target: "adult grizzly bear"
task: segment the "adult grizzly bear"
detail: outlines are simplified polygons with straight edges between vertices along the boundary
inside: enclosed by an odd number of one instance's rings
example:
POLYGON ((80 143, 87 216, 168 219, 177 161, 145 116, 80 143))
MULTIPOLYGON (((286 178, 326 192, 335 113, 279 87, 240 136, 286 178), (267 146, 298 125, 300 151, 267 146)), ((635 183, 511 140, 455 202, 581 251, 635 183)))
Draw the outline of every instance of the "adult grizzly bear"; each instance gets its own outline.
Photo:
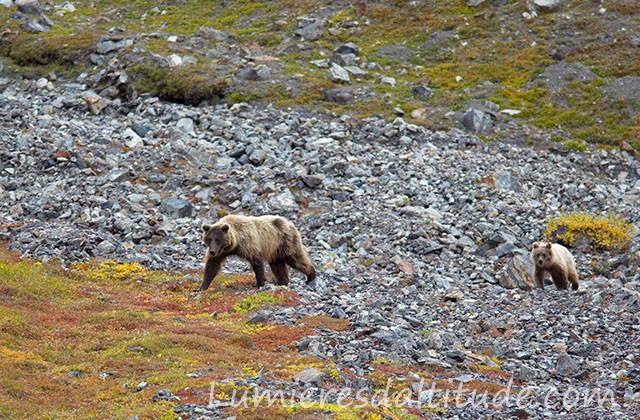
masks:
POLYGON ((549 272, 555 285, 559 289, 568 289, 568 284, 570 281, 573 290, 577 290, 579 286, 578 278, 573 257, 567 248, 559 244, 537 242, 533 244, 531 254, 534 266, 534 280, 537 288, 544 288, 544 279, 546 272, 549 272))
POLYGON ((300 233, 291 222, 279 216, 268 215, 257 217, 234 215, 227 215, 212 225, 203 224, 203 242, 207 247, 203 280, 199 290, 205 291, 218 273, 225 259, 230 256, 236 256, 246 260, 250 263, 254 271, 258 287, 265 285, 264 262, 268 262, 275 277, 278 285, 286 285, 290 282, 288 265, 306 275, 308 284, 316 278, 315 270, 302 243, 300 233))

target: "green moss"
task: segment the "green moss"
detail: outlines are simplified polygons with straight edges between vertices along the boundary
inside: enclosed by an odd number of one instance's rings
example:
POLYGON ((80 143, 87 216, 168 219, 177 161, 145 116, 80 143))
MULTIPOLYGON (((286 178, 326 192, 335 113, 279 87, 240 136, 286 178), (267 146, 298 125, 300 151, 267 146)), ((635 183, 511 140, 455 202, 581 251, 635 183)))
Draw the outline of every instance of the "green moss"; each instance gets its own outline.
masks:
POLYGON ((215 71, 203 65, 193 65, 179 68, 161 67, 151 64, 141 64, 131 68, 130 73, 142 92, 150 93, 166 100, 186 104, 197 105, 205 101, 212 102, 218 102, 224 97, 227 84, 224 80, 216 78, 215 71))
POLYGON ((31 35, 18 38, 9 38, 9 42, 5 45, 1 47, 3 55, 7 56, 16 64, 20 66, 43 66, 56 64, 66 66, 72 66, 87 65, 89 55, 95 51, 95 45, 99 38, 95 33, 82 33, 81 34, 57 35, 48 34, 39 36, 31 35))

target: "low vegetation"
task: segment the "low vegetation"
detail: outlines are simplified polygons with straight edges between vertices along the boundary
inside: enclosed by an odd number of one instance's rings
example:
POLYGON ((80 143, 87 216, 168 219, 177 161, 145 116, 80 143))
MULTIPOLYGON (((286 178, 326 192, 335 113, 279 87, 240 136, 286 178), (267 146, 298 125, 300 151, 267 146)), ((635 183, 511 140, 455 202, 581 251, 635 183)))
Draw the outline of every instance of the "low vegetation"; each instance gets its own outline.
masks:
MULTIPOLYGON (((198 283, 191 273, 173 274, 150 271, 135 263, 120 264, 110 261, 98 263, 79 263, 67 270, 59 265, 22 261, 2 249, 0 258, 0 418, 126 418, 137 416, 142 419, 176 418, 173 411, 174 402, 152 402, 152 396, 160 389, 169 389, 184 403, 207 404, 212 382, 228 378, 241 378, 262 372, 272 377, 290 381, 293 375, 309 366, 330 370, 327 362, 300 354, 292 343, 314 333, 313 326, 344 327, 344 320, 317 319, 294 325, 251 324, 246 321, 255 310, 276 306, 299 305, 299 295, 287 290, 254 293, 254 279, 248 276, 218 276, 209 290, 196 300, 190 293, 198 283)), ((272 410, 276 419, 288 417, 287 408, 277 406, 269 408, 259 407, 241 418, 262 418, 259 413, 264 410, 272 410)), ((216 389, 229 393, 235 388, 231 382, 216 389)), ((306 414, 323 410, 307 408, 306 414)))
POLYGON ((612 214, 605 216, 595 215, 582 212, 572 212, 574 213, 562 214, 555 218, 548 220, 547 224, 546 235, 547 239, 560 242, 568 246, 572 246, 578 241, 585 241, 597 248, 611 250, 618 250, 625 249, 629 244, 635 233, 635 227, 621 218, 612 214))

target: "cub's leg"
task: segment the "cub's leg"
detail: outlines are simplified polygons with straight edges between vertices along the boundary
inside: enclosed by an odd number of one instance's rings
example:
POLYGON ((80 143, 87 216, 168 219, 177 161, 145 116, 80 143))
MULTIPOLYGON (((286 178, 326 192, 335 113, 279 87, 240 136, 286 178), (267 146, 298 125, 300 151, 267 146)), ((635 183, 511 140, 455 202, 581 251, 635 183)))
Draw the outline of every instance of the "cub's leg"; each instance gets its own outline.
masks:
POLYGON ((558 268, 551 271, 552 278, 554 283, 557 288, 563 290, 567 290, 568 288, 568 283, 567 272, 562 269, 558 268))
POLYGON ((541 270, 536 267, 535 269, 534 267, 534 279, 535 285, 537 288, 544 289, 544 281, 545 271, 541 270))
POLYGON ((211 282, 219 272, 225 257, 211 257, 207 250, 207 256, 206 258, 204 271, 203 280, 199 290, 202 291, 207 290, 211 282))
POLYGON ((250 263, 254 272, 257 283, 257 287, 263 287, 266 281, 264 271, 264 267, 263 260, 257 257, 250 259, 250 263))
POLYGON ((276 278, 276 283, 279 285, 288 285, 290 281, 290 277, 288 268, 283 260, 276 260, 278 261, 270 262, 270 266, 273 273, 276 278))
POLYGON ((575 269, 570 269, 568 275, 568 279, 569 281, 572 285, 572 289, 574 290, 578 290, 579 288, 579 284, 577 272, 576 273, 575 269))

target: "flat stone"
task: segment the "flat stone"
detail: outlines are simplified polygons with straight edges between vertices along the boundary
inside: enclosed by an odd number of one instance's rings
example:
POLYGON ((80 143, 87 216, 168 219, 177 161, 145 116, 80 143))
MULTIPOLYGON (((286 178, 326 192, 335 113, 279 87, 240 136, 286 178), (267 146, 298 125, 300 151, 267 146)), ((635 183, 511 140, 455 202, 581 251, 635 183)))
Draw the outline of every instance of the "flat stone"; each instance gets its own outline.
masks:
POLYGON ((293 380, 304 385, 312 385, 319 388, 324 384, 326 374, 320 370, 315 368, 307 367, 302 371, 293 376, 293 380))
POLYGON ((85 102, 91 112, 95 115, 99 114, 108 106, 113 102, 106 98, 104 98, 92 91, 87 91, 83 93, 82 98, 85 102))
POLYGON ((335 63, 332 63, 330 69, 330 79, 335 82, 348 83, 350 82, 350 77, 348 72, 341 66, 335 63))
POLYGON ((172 197, 163 200, 160 204, 160 209, 162 213, 172 218, 178 218, 191 217, 193 209, 193 205, 188 201, 172 197))

